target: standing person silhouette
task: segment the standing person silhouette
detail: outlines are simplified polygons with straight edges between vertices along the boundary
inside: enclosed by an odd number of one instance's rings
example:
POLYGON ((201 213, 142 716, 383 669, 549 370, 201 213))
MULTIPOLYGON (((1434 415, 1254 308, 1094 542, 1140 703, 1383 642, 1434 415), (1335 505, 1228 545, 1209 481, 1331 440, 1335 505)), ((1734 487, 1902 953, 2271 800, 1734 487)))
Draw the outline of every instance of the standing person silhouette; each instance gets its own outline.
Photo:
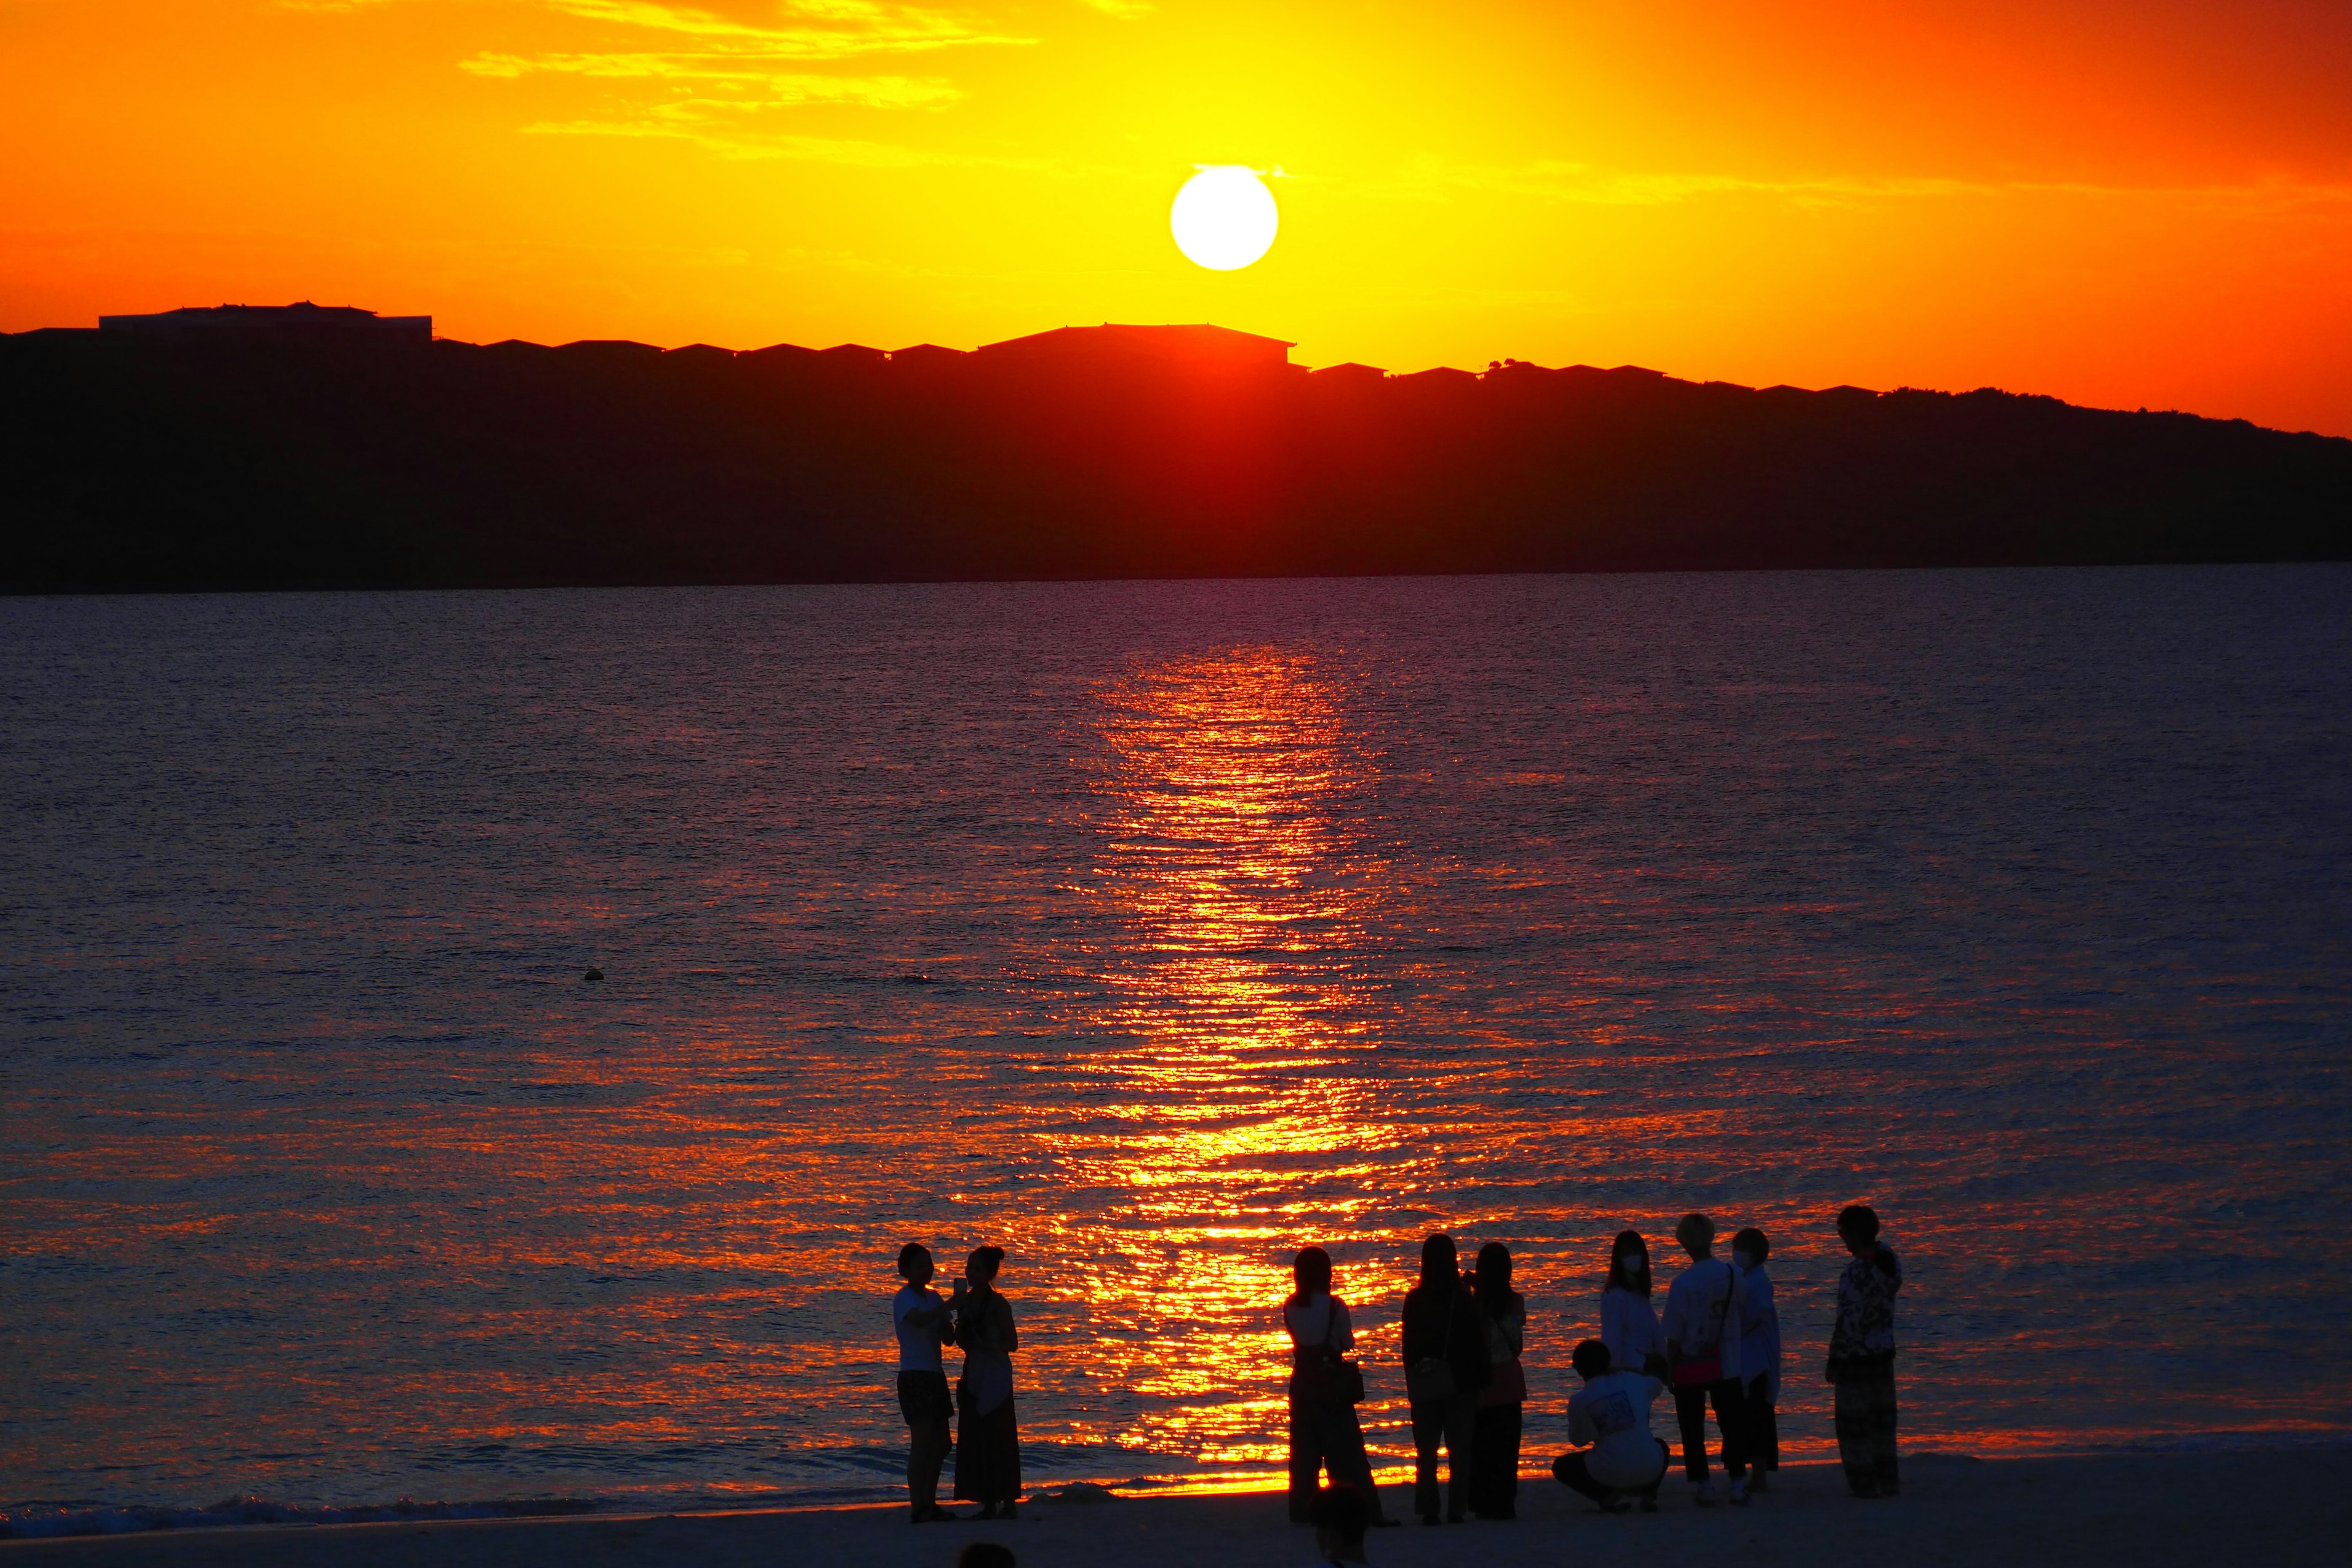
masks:
POLYGON ((1003 1248, 985 1245, 970 1253, 963 1279, 957 1284, 951 1304, 955 1313, 955 1341, 966 1352, 957 1401, 961 1415, 954 1493, 958 1500, 981 1502, 980 1519, 1015 1518, 1022 1479, 1010 1355, 1019 1347, 1012 1307, 993 1286, 1005 1255, 1003 1248))
POLYGON ((1721 1437, 1721 1457, 1734 1506, 1748 1504, 1744 1385, 1739 1358, 1744 1328, 1739 1272, 1732 1264, 1710 1256, 1716 1226, 1706 1215, 1689 1214, 1679 1222, 1675 1235, 1693 1261, 1671 1285, 1663 1326, 1673 1372, 1675 1400, 1682 1437, 1686 1479, 1695 1486, 1697 1506, 1712 1506, 1716 1500, 1706 1456, 1706 1410, 1712 1400, 1721 1437))
POLYGON ((1361 1370, 1344 1358, 1355 1344, 1349 1308, 1333 1292, 1332 1262, 1323 1247, 1300 1248, 1293 1262, 1295 1290, 1283 1305, 1283 1321, 1292 1346, 1293 1368, 1288 1380, 1289 1453, 1288 1512, 1292 1523, 1311 1523, 1321 1474, 1328 1469, 1333 1489, 1349 1489, 1357 1496, 1368 1524, 1392 1523, 1382 1516, 1355 1405, 1362 1396, 1361 1370))
POLYGON ((1412 1426, 1416 1447, 1415 1508, 1426 1526, 1438 1524, 1440 1497, 1436 1477, 1436 1451, 1442 1440, 1449 1459, 1445 1514, 1447 1523, 1465 1521, 1476 1396, 1491 1381, 1492 1370, 1479 1306, 1458 1272, 1458 1255, 1452 1237, 1439 1233, 1424 1239, 1419 1284, 1407 1293, 1402 1310, 1402 1356, 1406 1367, 1412 1426))
POLYGON ((908 1243, 898 1256, 897 1270, 905 1282, 893 1300, 894 1325, 899 1349, 898 1401, 909 1431, 908 1482, 914 1523, 954 1520, 957 1516, 937 1505, 937 1485, 950 1446, 950 1426, 954 1414, 942 1363, 941 1345, 953 1340, 952 1308, 929 1286, 935 1271, 931 1252, 920 1244, 908 1243))
POLYGON ((1771 1281, 1765 1269, 1770 1250, 1769 1239, 1760 1229, 1751 1227, 1739 1230, 1733 1238, 1733 1262, 1743 1277, 1745 1331, 1741 1349, 1741 1373, 1746 1380, 1744 1399, 1748 1437, 1747 1456, 1751 1467, 1748 1485, 1751 1494, 1766 1492, 1779 1462, 1777 1420, 1782 1346, 1771 1281))
POLYGON ((1526 1298, 1512 1288, 1512 1258, 1506 1245, 1491 1241, 1479 1249, 1474 1274, 1474 1290, 1486 1328, 1492 1379, 1477 1398, 1472 1443, 1471 1510, 1483 1520, 1515 1520, 1524 1403, 1528 1390, 1521 1361, 1528 1319, 1526 1298))
POLYGON ((1849 1490, 1857 1498, 1894 1497, 1900 1493, 1896 1440, 1897 1409, 1895 1373, 1894 1303, 1903 1281, 1899 1262, 1894 1251, 1880 1241, 1880 1217, 1867 1205, 1854 1205, 1841 1211, 1836 1227, 1852 1258, 1839 1279, 1836 1313, 1824 1374, 1834 1385, 1834 1426, 1849 1490))
POLYGON ((1604 1282, 1601 1309, 1601 1340, 1612 1352, 1612 1365, 1616 1371, 1637 1373, 1665 1382, 1670 1374, 1664 1335, 1652 1300, 1654 1277, 1645 1239, 1635 1230, 1621 1230, 1612 1242, 1609 1270, 1604 1282))

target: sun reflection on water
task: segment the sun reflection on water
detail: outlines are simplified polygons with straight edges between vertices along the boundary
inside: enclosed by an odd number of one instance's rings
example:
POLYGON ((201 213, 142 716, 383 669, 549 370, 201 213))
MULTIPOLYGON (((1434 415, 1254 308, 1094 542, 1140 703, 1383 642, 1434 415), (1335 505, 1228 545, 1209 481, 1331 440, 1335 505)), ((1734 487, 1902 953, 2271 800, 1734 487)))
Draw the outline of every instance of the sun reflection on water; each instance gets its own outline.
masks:
POLYGON ((1371 1042, 1355 998, 1367 983, 1342 960, 1375 917, 1380 869, 1339 803, 1372 784, 1370 765, 1350 747, 1337 692, 1309 658, 1289 650, 1243 649, 1140 669, 1104 692, 1093 889, 1128 928, 1102 977, 1115 998, 1096 1016, 1127 1040, 1082 1064, 1110 1089, 1102 1131, 1071 1140, 1064 1166, 1076 1188, 1118 1195, 1066 1225, 1150 1264, 1100 1279, 1096 1307, 1185 1335, 1181 1360, 1138 1371, 1158 1408, 1101 1436, 1212 1462, 1262 1464, 1280 1459, 1282 1345, 1269 1309, 1287 1291, 1286 1255, 1305 1241, 1353 1233, 1373 1200, 1357 1186, 1395 1139, 1370 1111, 1375 1087, 1357 1063, 1371 1042))

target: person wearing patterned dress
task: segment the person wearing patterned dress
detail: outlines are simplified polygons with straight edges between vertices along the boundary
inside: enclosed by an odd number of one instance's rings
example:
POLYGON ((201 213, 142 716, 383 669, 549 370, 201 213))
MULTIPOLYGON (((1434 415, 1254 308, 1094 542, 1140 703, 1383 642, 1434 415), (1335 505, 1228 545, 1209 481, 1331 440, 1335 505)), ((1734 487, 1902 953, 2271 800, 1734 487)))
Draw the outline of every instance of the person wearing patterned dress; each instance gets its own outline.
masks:
POLYGON ((1903 1280, 1895 1252, 1880 1241, 1880 1217, 1867 1205, 1854 1205, 1841 1211, 1836 1227, 1853 1258, 1839 1279, 1837 1310, 1824 1376, 1834 1385, 1834 1426, 1843 1468, 1852 1495, 1860 1498, 1892 1497, 1900 1494, 1896 1440, 1897 1409, 1895 1371, 1894 1302, 1903 1280))

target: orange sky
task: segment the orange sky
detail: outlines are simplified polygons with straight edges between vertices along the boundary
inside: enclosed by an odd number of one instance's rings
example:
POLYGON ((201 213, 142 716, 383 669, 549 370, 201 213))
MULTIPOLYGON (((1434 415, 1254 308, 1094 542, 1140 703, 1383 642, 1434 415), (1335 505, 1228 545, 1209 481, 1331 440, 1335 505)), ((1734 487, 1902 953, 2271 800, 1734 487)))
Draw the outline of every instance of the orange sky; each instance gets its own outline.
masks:
POLYGON ((2012 387, 2113 406, 2169 406, 2352 435, 2352 5, 2343 0, 1715 0, 1377 3, 796 0, 0 0, 0 330, 90 322, 99 312, 302 298, 432 315, 450 337, 966 345, 1074 321, 1205 320, 1298 340, 1303 363, 1639 363, 1683 375, 1770 384, 2012 387), (1167 236, 1167 203, 1197 162, 1281 167, 1282 237, 1255 268, 1214 275, 1186 263, 1167 236))

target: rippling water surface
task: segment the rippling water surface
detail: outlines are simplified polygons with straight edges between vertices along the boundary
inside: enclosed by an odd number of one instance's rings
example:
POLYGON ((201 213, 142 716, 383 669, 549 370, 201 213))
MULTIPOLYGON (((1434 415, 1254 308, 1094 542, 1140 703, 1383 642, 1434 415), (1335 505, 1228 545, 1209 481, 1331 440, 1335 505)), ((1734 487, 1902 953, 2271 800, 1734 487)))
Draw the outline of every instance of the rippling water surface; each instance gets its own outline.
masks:
POLYGON ((1792 1357, 1783 1429, 1801 1454, 1828 1447, 1822 1345, 1840 1203, 1875 1203, 1911 1270, 1900 1321, 1913 1447, 1996 1451, 2344 1434, 2338 1352, 2352 1331, 2352 569, 2289 568, 20 600, 1 604, 0 1324, 13 1374, 0 1417, 0 1503, 199 1504, 243 1492, 308 1504, 553 1494, 700 1503, 781 1493, 886 1494, 901 1466, 886 1302, 898 1244, 1006 1245, 1032 1475, 1249 1479, 1280 1461, 1278 1302, 1296 1246, 1325 1242, 1371 1336, 1374 1445, 1407 1455, 1392 1324, 1424 1232, 1509 1242, 1533 1303, 1531 1458, 1559 1447, 1568 1347, 1593 1326, 1606 1237, 1697 1208, 1768 1229, 1792 1357))

